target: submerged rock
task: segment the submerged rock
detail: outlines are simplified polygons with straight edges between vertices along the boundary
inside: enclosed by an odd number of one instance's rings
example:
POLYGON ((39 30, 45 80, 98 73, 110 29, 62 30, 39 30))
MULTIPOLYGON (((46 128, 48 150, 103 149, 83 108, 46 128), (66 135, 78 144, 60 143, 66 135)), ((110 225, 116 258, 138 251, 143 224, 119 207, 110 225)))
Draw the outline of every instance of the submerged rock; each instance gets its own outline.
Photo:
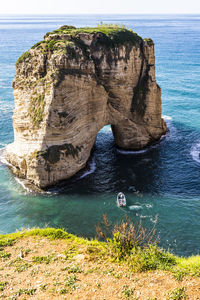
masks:
POLYGON ((135 33, 122 27, 110 25, 106 26, 102 25, 95 28, 76 28, 72 26, 63 26, 59 29, 45 35, 44 40, 38 43, 20 57, 16 64, 16 76, 13 83, 15 102, 15 107, 13 119, 14 133, 14 142, 6 147, 6 158, 12 166, 12 170, 17 176, 27 179, 42 189, 72 176, 85 166, 99 130, 107 124, 111 124, 116 144, 122 149, 139 150, 158 140, 166 131, 166 125, 161 116, 161 90, 155 79, 155 68, 154 45, 152 39, 144 40, 135 33))

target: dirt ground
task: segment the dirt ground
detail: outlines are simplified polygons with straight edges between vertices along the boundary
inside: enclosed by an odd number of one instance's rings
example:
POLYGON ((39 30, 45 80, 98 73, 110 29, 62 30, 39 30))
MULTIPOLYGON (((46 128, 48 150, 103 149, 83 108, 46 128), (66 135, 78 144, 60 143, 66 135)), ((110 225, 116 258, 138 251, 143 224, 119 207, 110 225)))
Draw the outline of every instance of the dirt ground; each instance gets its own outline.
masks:
POLYGON ((13 246, 6 247, 1 254, 0 263, 0 299, 46 299, 101 299, 140 299, 144 300, 167 299, 188 299, 195 300, 200 299, 200 278, 192 277, 185 277, 181 282, 174 278, 171 273, 160 271, 155 271, 139 273, 134 273, 129 270, 127 266, 120 265, 116 263, 108 262, 104 264, 96 259, 91 260, 87 254, 83 254, 71 255, 72 251, 64 240, 57 240, 51 241, 42 237, 27 237, 17 241, 13 246))

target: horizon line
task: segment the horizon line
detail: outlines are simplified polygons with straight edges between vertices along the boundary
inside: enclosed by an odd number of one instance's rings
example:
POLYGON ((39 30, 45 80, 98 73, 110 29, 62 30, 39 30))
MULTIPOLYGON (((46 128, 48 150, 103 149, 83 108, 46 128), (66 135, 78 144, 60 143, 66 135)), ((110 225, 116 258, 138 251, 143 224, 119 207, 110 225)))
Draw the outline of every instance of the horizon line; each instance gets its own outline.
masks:
POLYGON ((0 13, 0 16, 4 16, 2 15, 9 16, 17 15, 20 16, 25 15, 29 16, 46 15, 55 15, 59 16, 72 15, 200 15, 200 11, 199 13, 157 13, 159 12, 153 13, 141 13, 143 12, 135 13, 137 12, 133 13, 95 13, 97 12, 93 13, 90 12, 86 13, 50 13, 32 13, 34 14, 28 13, 0 13))

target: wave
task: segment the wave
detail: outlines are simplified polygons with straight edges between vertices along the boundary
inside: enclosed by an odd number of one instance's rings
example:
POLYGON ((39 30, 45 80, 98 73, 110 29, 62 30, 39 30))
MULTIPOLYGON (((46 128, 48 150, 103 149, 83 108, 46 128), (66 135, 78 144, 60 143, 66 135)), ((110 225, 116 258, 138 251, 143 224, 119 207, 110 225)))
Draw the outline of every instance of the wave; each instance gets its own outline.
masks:
POLYGON ((198 162, 199 164, 200 162, 200 143, 199 143, 194 146, 192 148, 190 153, 194 161, 198 162))
POLYGON ((150 151, 155 148, 159 147, 160 146, 160 142, 166 138, 167 134, 163 135, 162 135, 159 141, 152 145, 144 149, 140 150, 124 150, 117 148, 117 151, 122 154, 128 155, 132 154, 130 155, 137 155, 146 153, 150 151))
POLYGON ((11 166, 13 166, 6 160, 5 155, 5 148, 6 147, 0 149, 0 163, 4 165, 11 166))
POLYGON ((172 119, 172 117, 166 115, 162 115, 162 118, 166 121, 171 121, 172 119))
POLYGON ((19 177, 14 177, 17 183, 21 185, 23 189, 29 193, 30 193, 34 192, 29 188, 28 188, 23 180, 18 178, 19 177))
POLYGON ((23 188, 26 193, 32 194, 34 195, 43 194, 52 195, 57 193, 55 193, 50 191, 46 191, 42 190, 39 188, 38 188, 31 183, 26 180, 27 179, 23 179, 16 177, 14 177, 15 181, 23 188))
POLYGON ((141 154, 148 152, 150 148, 148 148, 141 150, 136 151, 132 150, 133 151, 129 150, 122 150, 117 148, 117 151, 122 154, 127 154, 125 155, 130 154, 134 154, 132 155, 136 154, 134 155, 141 154))
POLYGON ((81 179, 93 173, 94 173, 94 172, 96 169, 96 164, 94 158, 89 165, 89 170, 86 171, 78 178, 81 179))

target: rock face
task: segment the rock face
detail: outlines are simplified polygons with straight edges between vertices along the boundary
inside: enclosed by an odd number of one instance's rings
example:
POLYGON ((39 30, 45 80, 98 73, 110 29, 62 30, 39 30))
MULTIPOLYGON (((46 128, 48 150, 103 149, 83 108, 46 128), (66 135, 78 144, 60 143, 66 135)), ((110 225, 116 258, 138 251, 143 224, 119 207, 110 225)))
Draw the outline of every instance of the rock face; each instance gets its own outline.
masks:
POLYGON ((166 131, 165 121, 161 117, 161 90, 155 79, 155 68, 154 45, 152 40, 144 40, 130 30, 115 26, 100 26, 96 28, 85 28, 77 29, 71 26, 64 26, 51 33, 47 33, 43 41, 38 43, 20 57, 16 64, 16 76, 13 83, 15 102, 15 107, 13 119, 14 133, 14 142, 6 147, 6 158, 11 165, 14 173, 21 178, 25 178, 41 188, 47 187, 72 176, 85 166, 99 130, 107 124, 111 124, 116 144, 121 148, 139 150, 158 140, 166 131))

